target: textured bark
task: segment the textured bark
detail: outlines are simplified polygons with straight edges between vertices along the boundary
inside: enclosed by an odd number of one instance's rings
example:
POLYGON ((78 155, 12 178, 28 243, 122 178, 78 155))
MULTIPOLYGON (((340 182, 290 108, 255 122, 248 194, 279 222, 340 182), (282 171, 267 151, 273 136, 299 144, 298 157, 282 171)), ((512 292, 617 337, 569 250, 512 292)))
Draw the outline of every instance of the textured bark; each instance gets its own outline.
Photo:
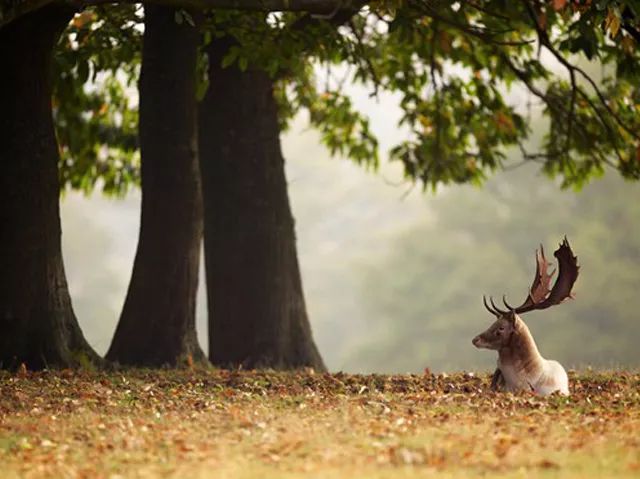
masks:
POLYGON ((264 72, 250 70, 242 72, 234 66, 220 68, 221 60, 231 44, 230 39, 214 39, 208 48, 210 63, 210 87, 199 111, 199 131, 205 219, 205 252, 209 315, 209 356, 213 364, 224 367, 265 367, 288 369, 309 366, 324 371, 323 362, 313 341, 305 305, 295 243, 294 222, 290 208, 279 136, 279 128, 272 81, 264 72))
POLYGON ((178 25, 174 19, 174 8, 146 4, 142 67, 139 85, 140 97, 140 122, 139 129, 142 163, 142 202, 139 241, 130 284, 121 316, 107 359, 123 364, 143 366, 180 365, 189 357, 194 361, 207 361, 197 341, 195 326, 195 308, 202 226, 202 207, 197 156, 195 74, 198 34, 196 29, 186 24, 178 25))
POLYGON ((24 363, 29 370, 50 367, 74 367, 101 361, 84 339, 73 311, 67 285, 61 250, 61 231, 59 213, 58 148, 54 131, 51 106, 51 64, 53 48, 61 32, 73 14, 68 8, 48 7, 23 17, 0 30, 0 145, 0 159, 2 170, 0 178, 0 367, 12 368, 24 363))

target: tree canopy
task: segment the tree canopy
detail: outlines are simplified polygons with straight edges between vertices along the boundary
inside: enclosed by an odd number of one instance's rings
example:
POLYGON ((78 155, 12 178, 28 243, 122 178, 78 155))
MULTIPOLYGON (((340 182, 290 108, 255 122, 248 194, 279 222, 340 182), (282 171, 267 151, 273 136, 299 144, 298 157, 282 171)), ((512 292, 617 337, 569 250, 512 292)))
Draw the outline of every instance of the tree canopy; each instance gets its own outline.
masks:
MULTIPOLYGON (((505 167, 507 148, 518 147, 521 161, 539 162, 546 174, 563 178, 563 185, 578 187, 611 167, 630 180, 640 178, 640 92, 634 87, 640 79, 639 16, 637 1, 568 2, 489 1, 481 2, 376 1, 368 4, 352 17, 336 22, 336 14, 325 18, 303 13, 269 13, 226 10, 209 15, 203 27, 205 44, 215 35, 232 34, 237 41, 222 64, 264 69, 275 78, 283 128, 299 111, 306 111, 312 125, 320 130, 331 152, 343 154, 369 167, 376 167, 379 155, 377 137, 342 87, 351 81, 369 88, 372 95, 389 92, 398 95, 403 113, 400 126, 408 135, 388 152, 390 159, 402 162, 407 179, 432 187, 444 183, 481 183, 491 171, 505 167), (538 110, 545 116, 544 133, 531 130, 531 118, 538 110), (541 148, 530 149, 532 136, 544 139, 541 148)), ((63 178, 69 186, 88 190, 102 177, 104 190, 121 193, 137 176, 135 134, 136 110, 126 92, 138 72, 141 14, 132 5, 87 8, 75 18, 59 48, 58 129, 64 155, 63 178), (100 88, 91 87, 93 81, 102 83, 100 88)), ((201 56, 201 95, 206 87, 207 57, 201 56)), ((176 13, 176 21, 194 23, 187 10, 176 13)))

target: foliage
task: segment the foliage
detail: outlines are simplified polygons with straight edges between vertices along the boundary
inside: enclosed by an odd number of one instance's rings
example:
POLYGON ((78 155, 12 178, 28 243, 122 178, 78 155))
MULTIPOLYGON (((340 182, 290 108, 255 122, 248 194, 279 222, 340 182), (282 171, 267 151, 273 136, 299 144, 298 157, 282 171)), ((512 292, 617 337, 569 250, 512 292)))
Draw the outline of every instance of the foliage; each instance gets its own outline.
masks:
POLYGON ((640 78, 640 51, 638 47, 640 14, 637 2, 602 1, 598 2, 540 2, 495 0, 491 1, 431 2, 407 1, 392 9, 383 1, 377 10, 379 21, 373 24, 366 16, 359 19, 369 69, 359 69, 355 76, 379 82, 380 88, 401 92, 404 115, 402 122, 411 129, 411 137, 391 150, 391 156, 403 163, 407 177, 435 187, 439 183, 481 181, 487 172, 504 164, 506 146, 519 145, 523 160, 541 161, 546 174, 563 177, 564 185, 582 186, 590 177, 601 174, 607 164, 617 168, 624 177, 640 179, 640 95, 635 86, 640 78), (525 148, 531 118, 524 103, 538 101, 549 123, 542 151, 530 153, 525 148), (603 71, 602 77, 596 80, 580 66, 586 60, 598 62, 603 71))
POLYGON ((483 475, 517 477, 549 473, 556 477, 636 477, 638 466, 638 431, 640 427, 640 375, 631 373, 572 375, 573 394, 570 398, 498 394, 488 392, 488 377, 431 375, 409 376, 356 376, 337 374, 207 371, 126 371, 113 373, 29 372, 24 370, 15 375, 0 372, 0 415, 0 461, 3 465, 3 477, 110 477, 209 477, 214 469, 217 475, 237 477, 421 477, 444 474, 448 477, 483 475))
MULTIPOLYGON (((640 79, 640 10, 636 1, 599 1, 509 2, 505 0, 436 2, 386 0, 373 2, 351 19, 339 13, 326 21, 306 14, 274 13, 267 15, 228 11, 211 14, 204 23, 205 42, 228 34, 238 40, 222 63, 226 66, 236 63, 240 69, 261 68, 274 77, 276 96, 280 105, 282 128, 298 111, 307 111, 311 124, 322 132, 322 139, 332 153, 346 155, 363 165, 377 167, 378 141, 365 116, 356 111, 343 85, 358 81, 377 94, 382 91, 400 94, 403 116, 400 124, 410 132, 408 138, 391 148, 390 157, 402 163, 407 178, 429 188, 447 182, 481 184, 489 172, 506 166, 506 147, 519 145, 522 161, 539 162, 547 175, 562 177, 564 186, 580 187, 610 165, 627 178, 640 178, 640 91, 635 87, 640 79), (541 110, 548 121, 541 150, 529 152, 526 147, 531 130, 531 110, 541 110), (601 67, 601 74, 593 74, 595 63, 601 67)), ((58 116, 66 168, 63 178, 73 187, 89 189, 102 174, 109 190, 123 191, 127 182, 137 176, 136 164, 125 161, 130 157, 136 117, 115 73, 119 64, 127 85, 136 79, 139 50, 138 14, 131 7, 87 9, 83 14, 90 22, 74 20, 69 34, 85 35, 90 41, 63 44, 60 73, 66 72, 68 88, 57 88, 62 96, 58 116), (88 75, 108 70, 112 81, 90 94, 80 87, 88 75)), ((178 10, 177 21, 195 22, 187 12, 178 10)), ((207 83, 204 57, 200 68, 203 79, 200 96, 207 83)))
POLYGON ((137 142, 137 106, 132 103, 132 89, 139 70, 141 35, 139 28, 139 12, 134 6, 124 5, 116 7, 89 9, 75 16, 62 37, 54 59, 54 117, 61 155, 60 172, 62 186, 88 192, 92 191, 98 182, 104 192, 110 194, 124 194, 129 186, 139 182, 139 158, 137 142))

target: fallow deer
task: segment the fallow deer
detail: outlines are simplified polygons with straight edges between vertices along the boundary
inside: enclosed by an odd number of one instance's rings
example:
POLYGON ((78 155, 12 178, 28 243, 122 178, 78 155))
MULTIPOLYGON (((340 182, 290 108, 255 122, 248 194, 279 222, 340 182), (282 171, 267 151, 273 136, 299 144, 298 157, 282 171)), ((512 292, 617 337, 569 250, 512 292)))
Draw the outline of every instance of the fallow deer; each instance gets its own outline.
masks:
POLYGON ((528 390, 541 395, 546 395, 556 391, 565 395, 569 394, 568 379, 566 371, 557 361, 544 359, 539 352, 535 342, 527 326, 519 315, 534 310, 543 310, 573 297, 571 291, 578 275, 577 257, 574 256, 566 237, 554 253, 559 266, 559 272, 553 287, 549 289, 550 282, 555 272, 547 273, 548 264, 541 244, 540 251, 536 250, 536 273, 529 293, 523 304, 515 308, 509 305, 503 295, 503 302, 508 310, 499 309, 490 296, 491 307, 483 295, 483 302, 487 310, 498 318, 491 326, 472 340, 474 346, 498 351, 497 369, 494 373, 491 384, 492 391, 503 389, 512 392, 528 390))

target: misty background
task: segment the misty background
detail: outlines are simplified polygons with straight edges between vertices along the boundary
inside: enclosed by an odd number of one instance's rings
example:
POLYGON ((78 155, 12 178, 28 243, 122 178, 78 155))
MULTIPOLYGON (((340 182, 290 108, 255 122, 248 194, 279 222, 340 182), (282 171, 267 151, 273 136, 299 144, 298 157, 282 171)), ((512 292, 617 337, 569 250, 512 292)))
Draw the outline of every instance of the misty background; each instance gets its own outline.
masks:
MULTIPOLYGON (((509 170, 494 174, 482 188, 466 185, 441 188, 435 194, 402 181, 401 167, 383 160, 378 172, 367 171, 349 161, 331 157, 302 116, 282 138, 307 307, 316 342, 329 369, 353 372, 410 372, 454 370, 488 370, 495 365, 496 353, 473 348, 471 338, 489 326, 493 318, 482 306, 482 295, 507 296, 513 304, 524 300, 535 271, 534 250, 543 242, 548 260, 566 233, 581 267, 575 290, 576 299, 542 312, 532 312, 524 316, 544 357, 560 360, 566 367, 640 367, 640 268, 640 185, 623 181, 612 169, 577 193, 560 189, 559 183, 544 176, 535 162, 519 166, 518 152, 510 154, 509 170)), ((123 199, 106 198, 97 192, 88 197, 66 191, 62 201, 63 252, 74 308, 87 339, 98 352, 104 355, 111 341, 128 286, 138 237, 140 194, 137 189, 123 199)), ((371 101, 364 92, 355 92, 355 100, 369 116, 383 153, 404 134, 396 125, 399 113, 393 96, 371 101)), ((206 295, 201 270, 196 323, 201 344, 207 352, 206 295)))

